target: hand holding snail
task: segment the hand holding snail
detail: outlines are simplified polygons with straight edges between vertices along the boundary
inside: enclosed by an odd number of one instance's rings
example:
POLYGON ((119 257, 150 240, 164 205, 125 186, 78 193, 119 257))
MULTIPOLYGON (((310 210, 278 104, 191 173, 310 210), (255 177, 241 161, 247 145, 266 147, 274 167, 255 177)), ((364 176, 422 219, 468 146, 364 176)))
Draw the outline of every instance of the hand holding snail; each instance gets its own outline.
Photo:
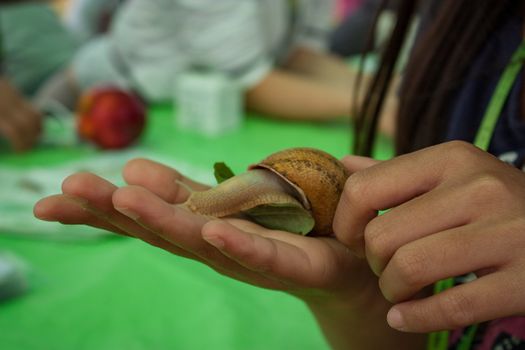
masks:
MULTIPOLYGON (((207 187, 187 179, 175 170, 149 160, 140 159, 129 162, 122 173, 129 186, 118 188, 104 179, 92 174, 84 173, 74 174, 65 180, 62 187, 63 193, 43 199, 35 207, 35 215, 43 220, 58 221, 68 224, 84 224, 137 238, 175 254, 202 262, 229 276, 262 287, 281 290, 293 290, 294 295, 301 295, 303 290, 331 288, 346 296, 346 286, 352 286, 352 280, 345 276, 370 275, 368 269, 363 272, 355 273, 354 258, 344 246, 331 237, 323 236, 313 239, 274 228, 270 230, 246 220, 235 218, 214 219, 210 214, 230 216, 247 208, 229 199, 227 205, 223 202, 201 201, 201 197, 218 196, 217 191, 222 192, 230 186, 226 180, 223 185, 209 191, 207 187), (203 215, 189 211, 190 206, 202 211, 209 210, 203 215), (223 213, 215 210, 213 206, 228 207, 223 213), (339 273, 341 269, 350 271, 339 273)), ((273 198, 285 198, 286 203, 305 203, 305 211, 317 220, 313 228, 314 233, 330 233, 332 216, 337 204, 337 198, 346 178, 346 170, 337 160, 323 152, 309 149, 293 149, 274 154, 251 168, 247 173, 247 177, 255 176, 258 189, 253 196, 245 196, 248 202, 254 202, 254 197, 266 198, 263 192, 272 193, 265 205, 275 203, 273 198), (305 198, 301 199, 294 186, 301 188, 305 198), (329 203, 321 202, 327 195, 334 196, 329 203), (287 180, 281 179, 274 171, 286 174, 287 180), (300 174, 304 179, 294 178, 294 173, 300 174), (267 191, 267 181, 272 189, 267 191), (263 170, 266 166, 274 170, 263 170), (264 186, 259 185, 261 178, 264 186)), ((241 194, 254 190, 243 184, 241 194)), ((232 195, 239 196, 239 186, 235 185, 232 195)), ((239 179, 232 178, 229 183, 236 183, 239 179)))
POLYGON ((326 152, 310 148, 294 148, 274 153, 259 163, 250 167, 248 171, 223 182, 216 187, 203 192, 193 192, 184 205, 194 213, 218 218, 241 214, 264 227, 302 234, 328 235, 332 234, 332 223, 335 211, 348 174, 343 164, 326 152))
MULTIPOLYGON (((334 348, 363 348, 360 344, 367 344, 372 350, 391 345, 393 338, 405 336, 389 328, 385 321, 386 313, 390 306, 381 295, 376 278, 364 260, 357 259, 345 246, 331 236, 306 237, 275 229, 270 230, 246 220, 229 218, 217 219, 208 216, 198 215, 180 207, 191 195, 184 188, 189 187, 193 191, 205 191, 207 187, 184 177, 175 170, 149 160, 140 159, 129 162, 122 173, 129 186, 120 188, 93 174, 80 173, 71 176, 64 181, 62 188, 63 193, 43 199, 34 207, 35 215, 43 220, 58 221, 68 224, 83 224, 112 231, 119 234, 136 238, 176 255, 195 260, 207 265, 226 276, 260 287, 287 292, 305 301, 325 330, 331 327, 336 332, 327 335, 334 348), (333 336, 340 332, 345 335, 342 343, 333 336), (367 330, 373 330, 373 338, 367 330)), ((350 166, 345 161, 346 166, 354 172, 368 165, 350 166)))

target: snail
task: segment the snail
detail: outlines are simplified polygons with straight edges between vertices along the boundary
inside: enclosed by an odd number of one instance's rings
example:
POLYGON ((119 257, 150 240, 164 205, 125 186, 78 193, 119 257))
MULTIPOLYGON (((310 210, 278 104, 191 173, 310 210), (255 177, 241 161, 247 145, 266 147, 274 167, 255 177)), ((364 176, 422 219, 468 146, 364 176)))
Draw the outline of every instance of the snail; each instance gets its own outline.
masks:
POLYGON ((272 154, 257 164, 250 166, 246 172, 228 179, 217 186, 206 191, 192 193, 183 205, 191 211, 202 215, 220 218, 235 215, 241 215, 269 229, 278 229, 300 234, 330 235, 332 231, 332 223, 339 198, 349 175, 343 164, 326 152, 311 148, 291 148, 272 154))

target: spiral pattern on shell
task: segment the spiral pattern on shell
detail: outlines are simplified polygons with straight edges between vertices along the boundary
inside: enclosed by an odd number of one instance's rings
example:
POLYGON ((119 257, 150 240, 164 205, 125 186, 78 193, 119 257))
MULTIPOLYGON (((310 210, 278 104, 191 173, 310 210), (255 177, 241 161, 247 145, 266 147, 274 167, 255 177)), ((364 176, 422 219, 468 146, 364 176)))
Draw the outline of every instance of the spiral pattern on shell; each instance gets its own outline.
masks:
POLYGON ((315 226, 312 232, 317 235, 329 235, 333 233, 332 224, 338 202, 349 174, 343 164, 337 159, 331 155, 321 150, 310 148, 291 148, 273 154, 250 168, 264 168, 270 170, 279 175, 293 185, 299 188, 304 194, 310 206, 315 222, 315 226))

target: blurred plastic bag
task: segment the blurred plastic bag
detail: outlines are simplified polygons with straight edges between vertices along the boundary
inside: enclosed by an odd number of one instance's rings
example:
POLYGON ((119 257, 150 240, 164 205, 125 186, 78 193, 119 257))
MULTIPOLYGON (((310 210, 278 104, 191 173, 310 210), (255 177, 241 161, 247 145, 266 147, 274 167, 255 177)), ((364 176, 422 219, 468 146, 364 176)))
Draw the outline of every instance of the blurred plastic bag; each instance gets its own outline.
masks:
POLYGON ((28 284, 25 271, 26 269, 23 262, 12 254, 7 252, 0 252, 0 302, 4 301, 24 293, 28 288, 28 284))

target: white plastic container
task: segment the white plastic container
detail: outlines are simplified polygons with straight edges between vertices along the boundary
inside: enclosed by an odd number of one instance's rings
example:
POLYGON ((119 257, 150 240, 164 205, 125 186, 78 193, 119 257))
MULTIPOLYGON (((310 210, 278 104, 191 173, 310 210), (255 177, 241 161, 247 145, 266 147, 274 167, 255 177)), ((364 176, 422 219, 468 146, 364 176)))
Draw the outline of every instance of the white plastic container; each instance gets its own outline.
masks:
POLYGON ((242 92, 238 84, 224 74, 213 72, 196 70, 186 72, 179 75, 175 83, 175 92, 174 101, 176 108, 176 122, 179 128, 196 132, 209 136, 218 136, 237 129, 241 125, 243 117, 243 99, 242 92))

